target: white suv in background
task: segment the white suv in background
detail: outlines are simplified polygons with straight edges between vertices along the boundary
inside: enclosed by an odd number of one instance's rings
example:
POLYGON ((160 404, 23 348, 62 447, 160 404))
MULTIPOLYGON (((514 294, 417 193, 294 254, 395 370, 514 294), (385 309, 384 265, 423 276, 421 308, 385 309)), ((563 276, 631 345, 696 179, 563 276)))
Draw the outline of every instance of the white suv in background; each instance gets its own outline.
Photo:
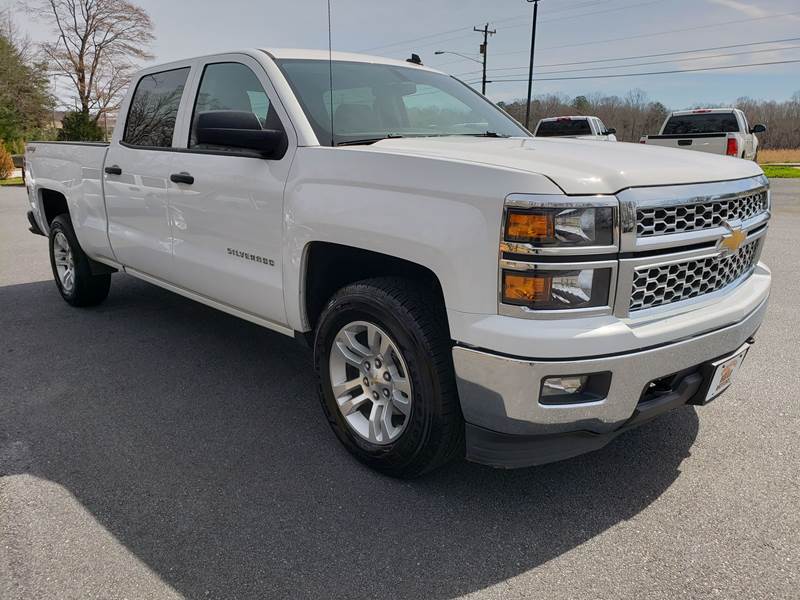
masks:
POLYGON ((534 137, 565 137, 583 139, 592 139, 617 142, 616 129, 606 127, 598 117, 590 116, 563 116, 541 119, 534 130, 534 137))

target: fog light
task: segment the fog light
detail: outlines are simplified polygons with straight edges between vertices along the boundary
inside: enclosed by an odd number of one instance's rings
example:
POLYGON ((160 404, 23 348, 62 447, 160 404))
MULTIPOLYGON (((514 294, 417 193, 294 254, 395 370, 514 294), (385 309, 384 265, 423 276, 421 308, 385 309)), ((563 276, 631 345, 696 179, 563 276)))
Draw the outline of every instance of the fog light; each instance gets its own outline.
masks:
POLYGON ((541 397, 543 397, 567 394, 576 394, 581 392, 585 387, 588 380, 588 376, 584 375, 578 376, 549 377, 543 380, 541 397))
POLYGON ((608 397, 612 376, 611 372, 600 372, 586 374, 549 376, 542 379, 539 395, 539 403, 545 405, 559 405, 578 404, 601 401, 608 397))

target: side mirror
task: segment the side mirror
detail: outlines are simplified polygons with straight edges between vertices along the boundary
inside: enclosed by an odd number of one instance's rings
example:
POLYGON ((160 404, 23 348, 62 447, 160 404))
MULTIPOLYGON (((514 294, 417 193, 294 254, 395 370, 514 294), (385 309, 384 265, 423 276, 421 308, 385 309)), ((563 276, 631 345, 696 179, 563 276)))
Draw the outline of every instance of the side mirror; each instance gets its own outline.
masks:
POLYGON ((612 135, 616 134, 617 130, 614 128, 608 128, 604 133, 604 135, 612 135))
POLYGON ((750 133, 763 133, 767 131, 767 127, 765 125, 761 124, 756 124, 751 128, 750 133))
POLYGON ((209 111, 198 114, 196 128, 197 144, 226 147, 252 151, 262 158, 280 159, 284 154, 288 143, 285 132, 281 130, 270 130, 262 129, 261 122, 255 114, 245 111, 209 111))

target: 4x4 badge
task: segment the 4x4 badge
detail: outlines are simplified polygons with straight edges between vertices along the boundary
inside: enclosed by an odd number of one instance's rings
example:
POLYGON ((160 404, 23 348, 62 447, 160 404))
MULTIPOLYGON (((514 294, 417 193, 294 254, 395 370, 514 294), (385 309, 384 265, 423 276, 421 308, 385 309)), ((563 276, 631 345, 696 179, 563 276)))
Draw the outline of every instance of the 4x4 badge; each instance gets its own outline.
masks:
POLYGON ((739 250, 747 238, 747 234, 741 228, 731 226, 728 222, 723 222, 723 226, 727 228, 730 233, 724 234, 718 246, 718 248, 725 256, 733 254, 739 250))

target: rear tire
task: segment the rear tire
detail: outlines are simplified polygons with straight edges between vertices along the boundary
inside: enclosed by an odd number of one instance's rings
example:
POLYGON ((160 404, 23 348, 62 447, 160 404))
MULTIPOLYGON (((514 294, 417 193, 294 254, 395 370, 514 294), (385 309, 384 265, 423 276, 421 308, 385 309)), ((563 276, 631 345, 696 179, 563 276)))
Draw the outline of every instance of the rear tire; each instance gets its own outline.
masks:
POLYGON ((441 466, 464 452, 464 426, 453 371, 451 343, 444 313, 435 297, 415 281, 397 277, 388 277, 360 281, 342 288, 330 301, 319 319, 314 344, 315 365, 319 382, 319 394, 323 409, 335 434, 353 455, 368 466, 392 476, 406 478, 416 477, 441 466))
POLYGON ((63 214, 55 217, 50 225, 49 244, 51 265, 58 290, 64 300, 72 306, 83 307, 96 305, 104 301, 109 294, 111 274, 92 275, 90 259, 85 255, 79 244, 68 214, 63 214))

